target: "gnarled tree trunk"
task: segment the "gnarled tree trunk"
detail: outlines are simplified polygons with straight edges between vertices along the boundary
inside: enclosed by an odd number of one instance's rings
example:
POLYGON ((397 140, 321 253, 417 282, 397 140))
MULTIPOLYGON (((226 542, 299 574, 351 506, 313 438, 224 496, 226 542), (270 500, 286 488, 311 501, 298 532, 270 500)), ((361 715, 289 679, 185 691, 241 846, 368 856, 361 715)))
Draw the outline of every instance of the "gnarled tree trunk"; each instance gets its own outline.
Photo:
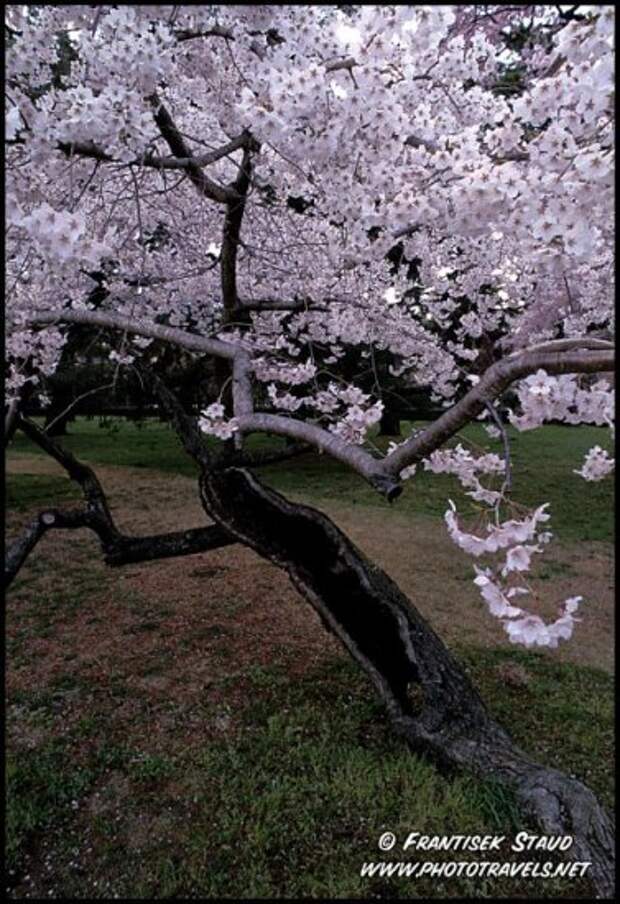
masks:
POLYGON ((370 562, 325 515, 305 505, 294 504, 264 486, 246 470, 231 468, 201 474, 201 494, 205 509, 229 533, 289 573, 289 577, 372 680, 396 728, 415 750, 428 754, 445 766, 464 767, 485 778, 492 778, 512 789, 525 814, 532 817, 544 834, 572 835, 571 859, 591 862, 592 877, 599 896, 613 895, 614 870, 613 822, 591 791, 579 781, 536 762, 514 745, 506 731, 494 721, 462 668, 412 604, 385 573, 370 562), (422 702, 415 703, 411 692, 415 688, 422 702))

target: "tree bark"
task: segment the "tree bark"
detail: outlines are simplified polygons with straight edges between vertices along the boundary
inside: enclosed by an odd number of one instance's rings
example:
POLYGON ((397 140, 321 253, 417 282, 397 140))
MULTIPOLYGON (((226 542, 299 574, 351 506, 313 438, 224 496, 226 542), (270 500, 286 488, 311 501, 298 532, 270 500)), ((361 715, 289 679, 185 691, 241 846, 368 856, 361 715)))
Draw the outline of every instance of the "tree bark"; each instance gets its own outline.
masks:
POLYGON ((63 415, 62 412, 66 410, 71 403, 73 399, 63 396, 53 404, 51 409, 46 412, 45 424, 44 428, 51 437, 66 436, 68 432, 67 428, 69 422, 75 418, 75 412, 69 411, 63 415))
POLYGON ((207 513, 237 539, 288 572, 293 583, 318 612, 326 628, 335 634, 371 679, 397 731, 402 734, 412 748, 430 756, 444 768, 465 768, 486 779, 492 778, 513 790, 525 816, 533 820, 544 834, 573 835, 574 841, 568 853, 572 860, 591 861, 591 878, 600 897, 614 895, 614 828, 612 819, 590 790, 579 781, 534 761, 511 741, 510 736, 492 717, 464 671, 414 606, 385 573, 367 559, 327 516, 310 507, 291 503, 240 468, 201 473, 201 497, 207 513))

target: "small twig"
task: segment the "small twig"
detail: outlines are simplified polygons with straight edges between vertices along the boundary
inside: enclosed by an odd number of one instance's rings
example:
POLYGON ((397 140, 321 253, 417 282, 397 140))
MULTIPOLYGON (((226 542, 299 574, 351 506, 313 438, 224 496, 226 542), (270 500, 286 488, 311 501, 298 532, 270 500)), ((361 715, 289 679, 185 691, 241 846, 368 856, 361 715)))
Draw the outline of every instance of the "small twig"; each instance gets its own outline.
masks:
POLYGON ((88 396, 107 389, 113 388, 116 383, 112 382, 95 388, 88 391, 79 396, 75 399, 58 415, 44 428, 44 432, 48 432, 57 422, 64 418, 69 411, 83 399, 88 396))
POLYGON ((504 450, 505 474, 505 478, 500 491, 502 499, 506 493, 510 493, 512 486, 512 478, 511 461, 509 441, 506 429, 494 406, 489 402, 485 400, 485 405, 491 416, 495 422, 501 434, 504 450))

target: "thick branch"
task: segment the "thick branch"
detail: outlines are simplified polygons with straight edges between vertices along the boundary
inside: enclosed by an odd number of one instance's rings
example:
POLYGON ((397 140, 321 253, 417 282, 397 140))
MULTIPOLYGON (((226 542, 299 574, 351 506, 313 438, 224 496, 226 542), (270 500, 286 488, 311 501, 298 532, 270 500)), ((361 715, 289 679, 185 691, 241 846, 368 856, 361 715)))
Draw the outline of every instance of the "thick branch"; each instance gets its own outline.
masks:
MULTIPOLYGON (((5 556, 5 587, 9 586, 33 549, 47 530, 54 528, 68 529, 89 528, 98 535, 107 564, 114 565, 192 554, 228 545, 236 541, 225 531, 216 525, 189 530, 142 537, 132 537, 124 535, 118 530, 111 515, 103 488, 92 469, 78 460, 69 452, 58 444, 34 423, 20 416, 17 424, 28 437, 53 458, 66 470, 70 478, 80 485, 87 503, 84 509, 67 511, 51 510, 44 511, 31 522, 20 537, 8 547, 5 556)), ((202 448, 201 464, 207 464, 207 451, 202 448)))
POLYGON ((93 521, 97 523, 102 540, 108 543, 113 543, 120 535, 113 521, 102 486, 91 468, 78 460, 67 450, 58 444, 34 423, 23 417, 19 417, 18 426, 30 439, 58 462, 67 472, 70 478, 80 485, 87 503, 86 512, 93 521))
MULTIPOLYGON (((606 339, 590 336, 580 337, 552 340, 531 346, 527 348, 527 352, 552 351, 570 351, 579 349, 602 350, 613 350, 615 346, 614 342, 606 339)), ((501 347, 508 349, 511 342, 510 336, 501 343, 501 347)), ((518 336, 512 342, 513 345, 518 338, 518 336)))
POLYGON ((156 324, 134 316, 130 318, 114 313, 81 309, 73 310, 56 310, 39 311, 32 314, 28 320, 31 326, 67 323, 83 323, 123 331, 137 335, 157 339, 195 351, 232 360, 243 351, 231 343, 196 335, 176 328, 156 324))
POLYGON ((55 510, 49 510, 39 514, 26 528, 20 537, 7 546, 5 553, 5 591, 9 587, 25 562, 27 558, 46 531, 53 527, 67 527, 71 528, 88 526, 88 515, 86 511, 72 512, 63 513, 55 510))
POLYGON ((608 349, 560 351, 526 351, 505 358, 489 367, 477 384, 464 395, 459 401, 428 427, 401 445, 384 460, 385 472, 397 476, 404 467, 419 461, 441 446, 459 430, 483 411, 487 402, 492 402, 515 381, 541 369, 553 374, 607 372, 615 369, 614 350, 608 349))
POLYGON ((156 535, 138 537, 122 536, 113 546, 106 550, 105 562, 112 566, 118 566, 145 561, 189 555, 208 551, 234 544, 237 540, 216 524, 205 527, 156 535))
POLYGON ((187 415, 176 396, 154 372, 139 364, 138 368, 145 381, 151 384, 161 403, 164 410, 169 417, 187 453, 205 470, 211 469, 213 465, 213 457, 204 444, 202 434, 197 425, 195 420, 187 415))
POLYGON ((42 512, 28 525, 20 537, 8 546, 5 555, 5 590, 9 587, 28 557, 44 534, 51 529, 70 529, 89 528, 99 537, 106 564, 114 566, 196 554, 231 545, 238 541, 218 525, 162 534, 138 537, 127 536, 119 533, 112 539, 99 518, 93 513, 86 510, 67 510, 48 509, 42 512))
POLYGON ((235 199, 228 203, 223 229, 222 245, 220 255, 222 297, 226 311, 231 312, 238 306, 238 300, 236 282, 236 267, 238 247, 247 194, 250 183, 252 171, 251 157, 252 149, 256 149, 256 144, 245 148, 242 161, 237 178, 230 187, 235 192, 235 199))
POLYGON ((242 311, 288 311, 299 312, 307 310, 318 311, 327 311, 327 306, 307 299, 275 299, 266 299, 238 300, 238 309, 242 311))
POLYGON ((154 109, 155 120, 162 136, 168 144, 174 156, 186 161, 185 167, 191 180, 201 194, 217 202, 226 204, 236 199, 237 195, 234 189, 222 186, 212 180, 204 173, 175 124, 170 114, 155 93, 150 99, 154 109))
POLYGON ((5 407, 5 447, 12 437, 15 429, 19 410, 20 400, 15 398, 5 407))
POLYGON ((231 30, 223 26, 215 25, 208 29, 204 30, 180 29, 175 31, 175 37, 181 42, 198 38, 207 37, 221 37, 230 40, 235 40, 234 36, 231 30))
POLYGON ((314 424, 279 415, 263 413, 237 418, 240 431, 245 434, 256 432, 271 433, 290 437, 312 445, 321 452, 326 452, 336 459, 350 466, 362 476, 380 493, 390 501, 396 498, 402 492, 402 488, 390 473, 386 473, 382 461, 374 458, 359 447, 347 443, 334 434, 314 424))

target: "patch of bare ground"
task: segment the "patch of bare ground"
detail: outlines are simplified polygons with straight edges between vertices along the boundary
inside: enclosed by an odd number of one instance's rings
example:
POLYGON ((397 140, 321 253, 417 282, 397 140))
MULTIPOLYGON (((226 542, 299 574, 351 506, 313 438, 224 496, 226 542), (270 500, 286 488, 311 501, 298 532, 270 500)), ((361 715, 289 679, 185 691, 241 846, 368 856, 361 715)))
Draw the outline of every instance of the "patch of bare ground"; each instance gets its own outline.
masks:
MULTIPOLYGON (((252 703, 262 667, 277 668, 285 680, 296 681, 322 661, 346 655, 282 572, 239 544, 209 553, 113 569, 103 564, 96 538, 85 531, 47 533, 18 577, 7 599, 7 745, 14 755, 66 737, 74 763, 87 762, 94 752, 111 760, 90 787, 56 840, 38 837, 26 859, 28 877, 15 877, 13 897, 35 897, 91 893, 110 897, 118 887, 109 875, 97 877, 102 850, 123 876, 126 853, 157 845, 174 846, 174 821, 191 819, 192 799, 163 774, 156 795, 147 795, 139 781, 145 756, 171 763, 201 750, 210 739, 243 731, 241 712, 252 703), (135 765, 137 785, 115 767, 115 755, 135 765)), ((506 645, 498 625, 488 614, 472 582, 471 560, 452 545, 440 520, 412 519, 398 512, 324 503, 324 510, 406 592, 448 644, 506 645)), ((550 615, 556 602, 582 592, 586 598, 575 641, 543 655, 612 670, 612 550, 605 544, 556 544, 545 552, 547 576, 537 583, 542 609, 550 615)), ((146 534, 204 525, 206 521, 193 480, 140 469, 100 467, 96 470, 105 488, 118 526, 127 533, 146 534)), ((62 474, 53 461, 22 455, 8 462, 8 472, 62 474)), ((9 513, 9 538, 36 512, 9 513)))
MULTIPOLYGON (((311 607, 300 598, 285 573, 240 545, 193 556, 112 569, 102 564, 96 539, 85 531, 48 533, 33 554, 9 599, 8 632, 23 630, 23 619, 37 620, 36 597, 74 598, 69 607, 58 602, 43 637, 34 635, 8 674, 9 687, 48 686, 70 673, 95 686, 108 681, 111 675, 125 682, 129 693, 146 692, 154 700, 186 704, 218 698, 223 682, 241 688, 245 671, 277 661, 285 664, 291 675, 299 674, 325 656, 341 655, 340 646, 324 629, 311 607)), ((426 518, 414 520, 397 512, 324 503, 324 509, 369 557, 388 572, 449 644, 457 642, 508 647, 496 620, 490 617, 472 582, 471 560, 451 543, 441 522, 426 518)), ((540 611, 551 617, 565 596, 583 593, 583 622, 578 626, 574 641, 544 655, 613 670, 612 548, 600 543, 560 544, 557 540, 548 546, 539 566, 540 579, 535 583, 540 611)), ((118 527, 129 533, 151 533, 203 525, 206 521, 193 480, 152 471, 102 467, 96 470, 109 496, 118 527)), ((57 473, 54 461, 25 456, 9 463, 9 470, 57 473)), ((23 513, 9 521, 9 532, 28 519, 32 513, 23 513)))
MULTIPOLYGON (((169 639, 178 642, 183 626, 193 625, 196 617, 213 618, 219 610, 232 630, 232 639, 220 646, 234 648, 235 661, 271 662, 268 651, 273 645, 297 648, 290 666, 300 668, 300 646, 312 657, 338 649, 308 606, 299 596, 283 572, 240 545, 182 559, 148 563, 117 570, 103 568, 116 594, 122 620, 122 599, 129 590, 157 601, 160 606, 174 601, 180 621, 165 624, 169 639)), ((369 557, 389 573, 446 641, 509 647, 496 620, 490 617, 472 582, 471 559, 453 545, 439 519, 422 518, 413 520, 397 511, 338 505, 322 499, 320 505, 369 557)), ((613 551, 607 543, 562 543, 557 539, 546 549, 534 574, 537 610, 551 618, 566 596, 584 594, 583 619, 573 640, 546 654, 554 658, 613 670, 613 551)), ((155 471, 100 467, 96 471, 108 493, 119 528, 129 533, 152 533, 204 525, 206 519, 193 480, 155 471)), ((47 549, 56 548, 56 561, 69 560, 83 544, 84 531, 77 534, 50 535, 43 541, 47 549)), ((9 472, 63 473, 52 460, 24 456, 9 463, 9 472)), ((61 569, 52 568, 46 578, 54 584, 61 569)), ((96 559, 96 544, 91 540, 92 558, 96 559)))

